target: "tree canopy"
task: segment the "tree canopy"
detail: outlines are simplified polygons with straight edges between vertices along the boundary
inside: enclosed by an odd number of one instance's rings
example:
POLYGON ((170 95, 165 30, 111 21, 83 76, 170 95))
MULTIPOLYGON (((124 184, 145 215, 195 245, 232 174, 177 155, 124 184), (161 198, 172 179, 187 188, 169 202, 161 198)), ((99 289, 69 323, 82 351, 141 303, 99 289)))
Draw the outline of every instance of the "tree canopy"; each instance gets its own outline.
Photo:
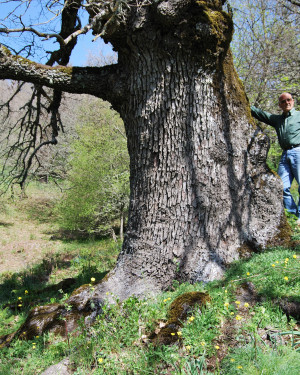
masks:
POLYGON ((298 50, 300 41, 300 27, 298 10, 297 6, 289 6, 287 1, 262 0, 246 1, 240 2, 233 0, 231 2, 234 14, 235 31, 232 44, 235 63, 237 69, 240 77, 243 81, 246 91, 251 103, 259 105, 268 110, 277 110, 277 103, 279 94, 283 92, 291 92, 295 97, 299 96, 299 83, 300 75, 298 50))

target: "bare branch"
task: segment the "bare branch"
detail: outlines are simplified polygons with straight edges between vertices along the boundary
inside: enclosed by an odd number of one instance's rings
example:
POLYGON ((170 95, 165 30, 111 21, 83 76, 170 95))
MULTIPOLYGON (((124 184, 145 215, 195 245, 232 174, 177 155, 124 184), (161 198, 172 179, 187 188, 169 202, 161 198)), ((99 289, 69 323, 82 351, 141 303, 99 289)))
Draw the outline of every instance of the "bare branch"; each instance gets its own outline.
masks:
POLYGON ((13 33, 17 33, 30 32, 35 34, 40 37, 47 39, 47 40, 51 38, 56 38, 59 42, 60 43, 64 45, 66 44, 63 38, 58 34, 52 33, 53 34, 44 33, 40 32, 35 29, 31 27, 25 27, 17 29, 0 28, 0 32, 7 34, 13 33))
MULTIPOLYGON (((29 71, 33 71, 38 65, 20 56, 15 56, 10 53, 8 49, 1 47, 0 53, 1 67, 1 78, 19 79, 25 82, 33 82, 36 86, 30 99, 23 107, 23 116, 13 124, 8 131, 7 141, 14 133, 18 132, 17 137, 6 152, 6 160, 4 164, 3 170, 6 169, 6 182, 11 183, 16 182, 23 186, 34 159, 39 166, 38 154, 43 146, 57 143, 57 137, 59 129, 61 125, 59 110, 62 94, 62 87, 55 87, 53 78, 49 77, 48 83, 30 75, 25 78, 29 71), (48 86, 54 88, 53 94, 47 92, 41 87, 44 83, 48 86), (7 172, 7 161, 15 154, 14 161, 10 162, 10 167, 7 172), (47 118, 47 113, 49 113, 49 119, 42 126, 42 118, 47 118), (22 72, 26 75, 22 77, 22 72), (11 72, 15 69, 15 73, 11 72)), ((46 66, 44 64, 41 71, 46 70, 56 63, 63 65, 67 65, 69 61, 71 53, 77 41, 77 35, 69 36, 81 29, 80 22, 78 18, 78 11, 83 0, 65 0, 63 8, 58 12, 61 16, 61 30, 59 34, 55 33, 43 33, 30 26, 24 26, 21 14, 19 17, 19 23, 23 26, 19 29, 10 29, 2 28, 1 31, 7 34, 11 32, 22 32, 27 31, 46 39, 52 37, 56 38, 60 46, 59 50, 52 52, 46 66), (68 46, 63 40, 68 37, 68 46)), ((54 5, 62 5, 55 1, 49 1, 46 7, 53 13, 52 9, 54 5)), ((10 101, 15 97, 16 93, 11 99, 1 107, 7 106, 7 117, 10 110, 9 105, 10 101)), ((56 11, 55 17, 58 15, 56 11)))

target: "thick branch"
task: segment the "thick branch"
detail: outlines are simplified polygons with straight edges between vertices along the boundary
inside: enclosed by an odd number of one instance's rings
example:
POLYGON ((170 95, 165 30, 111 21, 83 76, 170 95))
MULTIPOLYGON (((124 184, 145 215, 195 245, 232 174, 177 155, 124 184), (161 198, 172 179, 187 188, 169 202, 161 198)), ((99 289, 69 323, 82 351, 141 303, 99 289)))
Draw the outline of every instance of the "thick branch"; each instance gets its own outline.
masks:
POLYGON ((122 83, 124 75, 117 64, 101 67, 65 67, 61 66, 51 67, 33 62, 24 58, 10 54, 3 46, 0 50, 0 79, 12 79, 42 85, 70 93, 80 93, 90 94, 108 101, 117 109, 121 103, 124 96, 124 89, 122 83))

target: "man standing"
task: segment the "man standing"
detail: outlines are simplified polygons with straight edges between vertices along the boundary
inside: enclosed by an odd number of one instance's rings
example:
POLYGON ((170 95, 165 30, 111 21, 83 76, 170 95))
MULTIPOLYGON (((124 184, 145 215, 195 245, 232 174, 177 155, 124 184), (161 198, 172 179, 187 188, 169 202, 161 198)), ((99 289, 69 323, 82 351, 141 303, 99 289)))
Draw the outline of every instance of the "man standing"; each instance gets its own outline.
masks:
POLYGON ((300 196, 300 111, 296 111, 294 108, 294 101, 290 93, 282 93, 279 97, 279 106, 282 111, 282 115, 275 115, 259 109, 254 106, 251 106, 251 114, 257 119, 275 128, 280 146, 283 150, 278 169, 278 173, 283 183, 283 197, 284 207, 291 213, 298 217, 297 224, 300 225, 300 198, 297 206, 291 194, 290 189, 293 179, 295 178, 299 186, 298 191, 300 196))

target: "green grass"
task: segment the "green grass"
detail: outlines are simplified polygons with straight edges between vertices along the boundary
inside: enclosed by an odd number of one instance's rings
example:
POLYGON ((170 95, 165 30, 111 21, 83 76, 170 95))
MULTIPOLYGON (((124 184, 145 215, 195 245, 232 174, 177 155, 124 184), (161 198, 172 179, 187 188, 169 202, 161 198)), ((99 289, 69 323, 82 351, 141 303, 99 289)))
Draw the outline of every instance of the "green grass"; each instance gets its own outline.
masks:
MULTIPOLYGON (((279 296, 294 296, 294 287, 299 284, 299 275, 292 281, 283 282, 280 289, 265 289, 263 279, 267 282, 281 282, 282 270, 271 266, 275 259, 293 259, 289 265, 289 271, 299 268, 299 258, 293 258, 294 251, 279 249, 256 255, 250 260, 240 261, 230 270, 222 281, 203 284, 174 284, 174 290, 163 293, 155 298, 140 300, 133 297, 120 304, 105 307, 103 313, 92 327, 88 328, 81 324, 76 336, 70 335, 69 343, 61 338, 48 334, 28 342, 16 340, 10 348, 3 349, 0 353, 0 374, 37 374, 43 369, 67 356, 69 357, 76 374, 199 374, 203 368, 203 373, 226 374, 282 374, 289 375, 299 373, 300 355, 288 340, 283 344, 281 339, 275 344, 265 339, 265 326, 278 332, 291 331, 296 324, 292 318, 290 322, 273 300, 276 295, 276 290, 280 290, 279 296), (205 290, 211 295, 211 301, 207 307, 201 311, 198 307, 192 311, 180 332, 180 343, 168 346, 164 345, 156 347, 146 339, 159 323, 166 321, 168 308, 176 297, 187 292, 205 290), (236 292, 245 279, 250 279, 264 297, 262 301, 246 308, 243 303, 236 304, 236 292), (236 326, 231 338, 222 335, 226 326, 236 326), (204 358, 209 364, 210 358, 219 358, 208 370, 204 358), (248 277, 236 278, 239 269, 241 275, 254 270, 248 277), (260 270, 264 270, 263 277, 254 277, 260 270)), ((16 327, 24 318, 23 313, 15 314, 6 310, 1 312, 0 319, 3 325, 16 327), (18 317, 17 323, 12 321, 18 317)))
MULTIPOLYGON (((285 298, 299 301, 300 281, 300 258, 299 249, 274 248, 268 251, 254 255, 251 259, 238 261, 230 267, 222 280, 203 284, 180 284, 176 281, 171 289, 152 298, 140 299, 132 297, 123 302, 104 307, 102 315, 98 317, 94 325, 88 328, 81 321, 75 335, 70 333, 67 340, 49 333, 29 341, 15 340, 10 347, 0 350, 0 374, 25 375, 39 374, 49 366, 69 357, 74 374, 168 374, 183 375, 206 374, 245 374, 249 375, 264 374, 292 375, 300 373, 300 338, 292 333, 297 329, 295 320, 286 316, 279 306, 280 299, 285 298), (148 337, 166 322, 169 306, 179 295, 193 291, 206 291, 211 297, 210 303, 201 309, 197 306, 190 312, 180 331, 171 332, 179 339, 174 345, 155 345, 148 337), (242 300, 241 294, 247 285, 253 285, 257 295, 248 303, 242 300)), ((94 277, 98 281, 113 267, 120 245, 110 240, 59 240, 55 252, 29 268, 14 272, 6 272, 1 275, 0 294, 0 335, 15 331, 23 322, 32 306, 64 301, 72 290, 94 277), (67 277, 73 277, 76 281, 69 292, 48 288, 67 277)), ((37 228, 54 220, 52 213, 41 209, 42 220, 26 210, 26 204, 22 203, 22 208, 27 220, 38 222, 37 228)), ((12 215, 14 209, 8 205, 5 213, 12 215)), ((294 237, 299 236, 298 229, 294 226, 294 237)))
POLYGON ((300 273, 300 269, 299 256, 297 256, 297 251, 293 251, 288 249, 278 248, 274 248, 253 257, 249 260, 238 262, 231 266, 225 277, 225 282, 234 282, 235 284, 241 284, 244 282, 252 282, 255 284, 256 290, 260 295, 270 298, 282 297, 287 295, 299 299, 300 283, 299 275, 300 273))
POLYGON ((255 348, 252 342, 241 348, 237 348, 230 356, 224 360, 222 367, 223 373, 227 375, 243 374, 246 375, 259 375, 263 374, 268 375, 298 375, 300 371, 300 364, 299 353, 287 346, 280 346, 275 349, 274 348, 262 347, 255 348))

